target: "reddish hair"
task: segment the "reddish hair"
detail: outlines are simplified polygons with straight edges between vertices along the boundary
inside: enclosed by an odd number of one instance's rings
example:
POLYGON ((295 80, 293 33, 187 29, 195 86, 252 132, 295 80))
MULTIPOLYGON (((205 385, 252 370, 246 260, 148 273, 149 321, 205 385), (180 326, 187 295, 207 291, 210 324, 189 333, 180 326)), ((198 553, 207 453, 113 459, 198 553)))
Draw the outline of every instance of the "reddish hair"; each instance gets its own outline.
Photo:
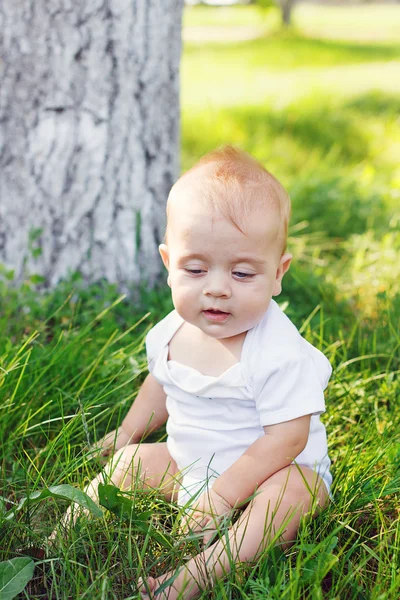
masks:
POLYGON ((286 247, 287 232, 291 209, 290 199, 286 191, 279 181, 252 156, 243 151, 228 145, 212 151, 201 158, 190 170, 183 174, 171 190, 171 195, 178 189, 185 185, 195 186, 199 194, 216 212, 229 221, 242 232, 240 225, 256 206, 277 209, 281 220, 281 229, 278 238, 282 243, 282 254, 286 247), (202 170, 201 177, 196 173, 202 170))

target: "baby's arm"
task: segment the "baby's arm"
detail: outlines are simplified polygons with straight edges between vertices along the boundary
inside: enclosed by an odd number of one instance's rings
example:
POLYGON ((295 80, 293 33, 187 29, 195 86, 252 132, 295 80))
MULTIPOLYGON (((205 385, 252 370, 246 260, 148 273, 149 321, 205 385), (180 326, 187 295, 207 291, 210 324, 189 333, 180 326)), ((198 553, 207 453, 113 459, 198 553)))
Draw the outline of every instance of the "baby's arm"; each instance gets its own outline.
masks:
POLYGON ((310 414, 287 422, 270 426, 264 428, 265 435, 254 442, 238 460, 220 476, 216 479, 211 489, 204 492, 193 507, 193 511, 183 519, 183 529, 203 530, 205 544, 211 538, 221 516, 230 512, 232 508, 239 505, 253 495, 259 486, 276 472, 291 464, 305 447, 308 439, 310 423, 310 414))
POLYGON ((118 430, 108 433, 99 443, 100 448, 105 455, 108 450, 114 449, 117 450, 129 444, 138 443, 142 438, 158 428, 167 421, 168 414, 166 408, 166 396, 162 387, 153 376, 149 374, 142 385, 136 398, 118 430))
POLYGON ((211 489, 233 507, 244 501, 252 495, 260 485, 275 473, 290 464, 305 448, 308 439, 311 415, 306 415, 290 421, 270 426, 264 427, 265 435, 254 442, 234 464, 218 477, 211 489))

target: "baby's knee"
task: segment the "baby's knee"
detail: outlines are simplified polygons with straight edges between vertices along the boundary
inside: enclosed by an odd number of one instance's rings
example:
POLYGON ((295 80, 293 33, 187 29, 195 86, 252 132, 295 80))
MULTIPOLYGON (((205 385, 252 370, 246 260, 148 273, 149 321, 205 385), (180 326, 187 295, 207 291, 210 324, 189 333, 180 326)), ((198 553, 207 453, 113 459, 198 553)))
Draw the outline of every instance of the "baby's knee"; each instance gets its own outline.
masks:
POLYGON ((297 512, 306 513, 318 506, 323 506, 325 502, 326 490, 324 485, 314 472, 307 468, 301 470, 290 467, 278 472, 272 476, 259 487, 258 492, 262 497, 263 503, 268 502, 269 505, 278 508, 282 506, 287 510, 291 509, 297 512))
POLYGON ((157 449, 156 444, 148 444, 131 444, 117 451, 109 462, 109 466, 110 472, 114 472, 133 475, 147 471, 154 460, 154 455, 157 449))
POLYGON ((133 444, 122 448, 116 451, 112 458, 108 462, 106 469, 106 471, 115 483, 116 478, 120 475, 122 475, 129 471, 133 469, 136 462, 135 457, 137 456, 138 452, 139 445, 133 444))
POLYGON ((128 489, 135 485, 153 488, 157 488, 162 487, 163 494, 170 497, 175 486, 174 477, 177 471, 177 466, 170 456, 165 443, 144 443, 129 445, 117 451, 107 466, 106 474, 114 485, 128 489))

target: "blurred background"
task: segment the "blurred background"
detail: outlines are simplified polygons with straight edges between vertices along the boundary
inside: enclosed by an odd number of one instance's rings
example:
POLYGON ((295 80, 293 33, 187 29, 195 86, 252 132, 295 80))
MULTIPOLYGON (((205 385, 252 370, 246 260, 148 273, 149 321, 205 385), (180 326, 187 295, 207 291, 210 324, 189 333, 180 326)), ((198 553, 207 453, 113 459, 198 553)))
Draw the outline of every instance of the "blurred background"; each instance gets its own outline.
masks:
MULTIPOLYGON (((199 3, 190 0, 184 9, 183 32, 184 46, 181 66, 182 104, 182 166, 185 170, 202 154, 214 147, 227 142, 239 145, 262 161, 288 188, 293 204, 291 249, 295 255, 294 268, 287 281, 291 291, 313 294, 315 302, 321 297, 329 303, 343 299, 366 318, 376 318, 387 301, 399 303, 400 266, 398 261, 400 204, 400 4, 395 2, 365 2, 329 1, 302 2, 263 0, 244 3, 216 0, 199 3), (290 5, 290 25, 284 25, 282 16, 285 3, 290 5)), ((297 303, 292 293, 290 303, 297 303)))

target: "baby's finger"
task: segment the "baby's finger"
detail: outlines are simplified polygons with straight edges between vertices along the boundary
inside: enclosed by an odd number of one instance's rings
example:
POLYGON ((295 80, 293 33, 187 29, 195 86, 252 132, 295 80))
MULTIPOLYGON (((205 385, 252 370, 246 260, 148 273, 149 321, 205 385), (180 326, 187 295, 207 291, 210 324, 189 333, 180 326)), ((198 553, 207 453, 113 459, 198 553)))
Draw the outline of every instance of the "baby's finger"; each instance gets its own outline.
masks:
POLYGON ((217 533, 223 521, 223 516, 219 517, 209 515, 208 519, 206 519, 203 528, 204 535, 203 536, 203 541, 204 545, 208 544, 217 533))
POLYGON ((199 531, 204 527, 205 521, 204 514, 201 512, 195 511, 187 515, 183 518, 181 524, 181 529, 184 534, 190 531, 194 532, 199 531))
POLYGON ((150 598, 153 598, 153 592, 155 591, 156 585, 156 581, 154 578, 151 577, 147 578, 146 583, 141 577, 138 582, 138 586, 140 597, 143 600, 150 600, 150 598), (149 594, 150 591, 151 597, 149 594))
POLYGON ((213 526, 211 522, 207 524, 207 525, 203 530, 203 545, 207 545, 215 536, 217 531, 216 527, 213 526))

